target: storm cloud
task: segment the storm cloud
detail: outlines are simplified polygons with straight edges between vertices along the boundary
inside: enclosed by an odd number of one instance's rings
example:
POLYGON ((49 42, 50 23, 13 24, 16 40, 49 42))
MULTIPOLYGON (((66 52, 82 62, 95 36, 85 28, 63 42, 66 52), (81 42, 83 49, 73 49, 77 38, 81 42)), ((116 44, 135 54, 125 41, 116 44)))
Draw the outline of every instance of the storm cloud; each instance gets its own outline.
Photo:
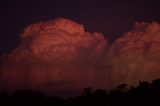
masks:
POLYGON ((139 80, 152 80, 160 77, 160 55, 160 24, 156 22, 148 23, 140 22, 136 22, 134 26, 131 31, 125 33, 112 44, 108 44, 108 38, 102 34, 97 32, 92 33, 85 31, 83 25, 79 24, 68 19, 58 18, 58 19, 32 24, 25 28, 20 35, 21 43, 18 47, 9 54, 3 56, 2 60, 2 64, 0 74, 0 81, 1 89, 14 90, 21 88, 29 88, 38 90, 51 91, 66 91, 77 90, 77 91, 89 86, 95 88, 109 89, 119 84, 123 83, 127 83, 133 85, 137 84, 139 80))

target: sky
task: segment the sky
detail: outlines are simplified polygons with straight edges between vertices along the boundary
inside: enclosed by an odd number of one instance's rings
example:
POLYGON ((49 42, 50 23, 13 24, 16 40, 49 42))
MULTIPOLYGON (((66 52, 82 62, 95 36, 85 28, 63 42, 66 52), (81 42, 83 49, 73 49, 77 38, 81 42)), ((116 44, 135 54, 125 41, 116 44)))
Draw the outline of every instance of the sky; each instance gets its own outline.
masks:
POLYGON ((78 92, 86 87, 91 87, 94 89, 102 89, 109 90, 115 87, 119 84, 126 83, 130 86, 135 86, 140 81, 151 81, 160 78, 160 54, 160 13, 159 15, 160 7, 160 2, 158 1, 141 0, 141 1, 136 0, 132 1, 125 0, 113 1, 106 0, 102 1, 98 0, 94 1, 84 0, 86 1, 53 0, 21 1, 13 1, 1 0, 0 3, 0 61, 0 90, 6 90, 11 91, 24 88, 25 89, 31 89, 43 91, 49 94, 54 93, 66 95, 65 93, 73 94, 73 92, 78 92))
POLYGON ((112 42, 119 37, 125 32, 130 30, 135 22, 140 21, 150 22, 151 21, 159 21, 160 13, 159 15, 160 5, 159 7, 160 3, 158 0, 132 0, 134 1, 126 0, 116 0, 118 1, 110 0, 89 0, 52 0, 34 0, 29 1, 29 0, 24 1, 20 0, 14 0, 10 1, 5 0, 1 0, 0 3, 0 32, 1 36, 0 43, 0 55, 11 52, 14 48, 16 48, 20 41, 19 39, 19 35, 22 30, 27 26, 33 23, 39 22, 40 21, 44 21, 57 18, 68 18, 84 25, 85 29, 90 32, 94 31, 103 33, 105 36, 109 38, 109 42, 113 43, 112 42))

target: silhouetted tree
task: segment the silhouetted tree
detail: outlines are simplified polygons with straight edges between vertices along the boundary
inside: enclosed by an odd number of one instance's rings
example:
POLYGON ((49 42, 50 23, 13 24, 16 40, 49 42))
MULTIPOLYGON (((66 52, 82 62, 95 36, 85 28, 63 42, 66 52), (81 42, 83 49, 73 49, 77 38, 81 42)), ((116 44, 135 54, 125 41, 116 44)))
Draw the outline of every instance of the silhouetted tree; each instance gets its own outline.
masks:
POLYGON ((129 88, 127 84, 122 84, 118 85, 115 89, 111 90, 108 94, 105 90, 99 89, 98 89, 94 91, 89 87, 84 89, 82 94, 83 95, 72 98, 66 99, 65 100, 61 98, 52 96, 48 97, 41 93, 36 91, 23 89, 24 90, 18 90, 12 94, 10 94, 6 92, 0 92, 0 106, 10 106, 11 104, 17 106, 67 106, 65 105, 74 106, 88 106, 92 105, 97 106, 115 106, 119 105, 126 106, 135 106, 139 105, 146 106, 160 106, 160 79, 156 79, 158 80, 153 80, 151 84, 149 82, 145 81, 140 81, 138 86, 129 88))
POLYGON ((117 86, 116 89, 120 90, 122 92, 127 92, 128 90, 128 85, 126 84, 121 84, 117 86))
POLYGON ((92 88, 90 87, 88 87, 84 89, 82 94, 86 96, 92 94, 92 88))

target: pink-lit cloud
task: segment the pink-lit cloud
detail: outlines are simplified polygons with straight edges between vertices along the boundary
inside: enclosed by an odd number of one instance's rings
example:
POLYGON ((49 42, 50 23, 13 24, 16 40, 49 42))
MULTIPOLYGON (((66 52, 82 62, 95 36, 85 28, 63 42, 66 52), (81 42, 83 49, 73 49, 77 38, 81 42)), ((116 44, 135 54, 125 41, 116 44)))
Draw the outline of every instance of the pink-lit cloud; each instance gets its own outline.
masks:
POLYGON ((160 24, 156 22, 148 23, 141 22, 137 22, 131 31, 124 33, 122 37, 119 38, 111 45, 108 44, 108 40, 103 34, 95 32, 94 33, 86 32, 83 26, 77 23, 67 19, 61 18, 45 22, 41 22, 28 26, 20 35, 21 40, 21 44, 13 51, 9 54, 3 57, 3 63, 1 67, 1 71, 0 84, 2 89, 14 90, 20 88, 30 88, 38 90, 51 91, 55 91, 80 90, 84 88, 89 86, 95 88, 99 88, 108 89, 113 87, 121 83, 137 84, 139 80, 152 80, 160 77, 160 55, 160 24))
POLYGON ((85 32, 83 26, 76 23, 70 20, 66 19, 58 19, 46 22, 42 22, 28 26, 21 34, 21 45, 14 50, 13 52, 8 55, 3 67, 2 72, 1 82, 2 88, 13 89, 22 88, 22 87, 26 88, 54 90, 73 90, 82 89, 85 87, 90 86, 94 87, 99 86, 105 86, 99 83, 102 81, 96 76, 100 76, 99 68, 102 73, 105 70, 100 68, 104 63, 105 59, 104 58, 106 54, 108 45, 107 40, 102 34, 96 32, 94 33, 85 32))

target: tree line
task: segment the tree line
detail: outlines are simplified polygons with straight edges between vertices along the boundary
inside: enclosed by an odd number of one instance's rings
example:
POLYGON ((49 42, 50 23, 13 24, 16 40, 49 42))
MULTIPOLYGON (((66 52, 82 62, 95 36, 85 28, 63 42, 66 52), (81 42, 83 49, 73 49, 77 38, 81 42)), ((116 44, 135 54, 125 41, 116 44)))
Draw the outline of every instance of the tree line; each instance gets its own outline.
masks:
POLYGON ((146 81, 140 81, 138 86, 132 87, 128 87, 128 85, 126 84, 121 84, 119 85, 115 88, 108 92, 104 90, 100 89, 98 89, 94 91, 89 87, 84 89, 82 94, 80 96, 72 97, 74 98, 63 99, 59 97, 51 96, 47 96, 40 92, 35 91, 26 89, 18 90, 11 94, 4 91, 1 91, 0 94, 0 106, 12 106, 10 105, 19 106, 67 106, 65 105, 74 106, 121 106, 136 106, 140 105, 145 106, 160 106, 160 79, 155 79, 157 80, 154 80, 150 83, 146 81))

